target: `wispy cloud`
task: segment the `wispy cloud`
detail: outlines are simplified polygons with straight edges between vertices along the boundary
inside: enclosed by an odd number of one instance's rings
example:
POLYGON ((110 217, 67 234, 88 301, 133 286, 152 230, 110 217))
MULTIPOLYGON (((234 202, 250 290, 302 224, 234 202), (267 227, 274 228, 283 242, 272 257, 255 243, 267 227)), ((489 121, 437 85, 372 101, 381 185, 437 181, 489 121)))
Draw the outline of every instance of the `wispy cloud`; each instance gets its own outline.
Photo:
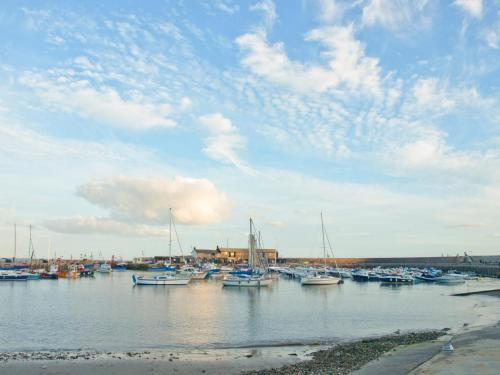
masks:
POLYGON ((108 218, 90 217, 83 217, 79 216, 69 218, 46 220, 43 225, 48 229, 55 232, 69 234, 88 234, 126 236, 139 237, 160 237, 168 235, 168 231, 165 226, 158 226, 142 224, 132 224, 119 221, 108 218))
POLYGON ((134 98, 124 99, 115 89, 104 86, 96 89, 89 81, 73 81, 65 77, 60 77, 54 81, 46 79, 38 74, 27 72, 19 79, 22 84, 35 90, 39 97, 50 106, 68 112, 75 112, 81 115, 115 127, 137 130, 159 127, 173 127, 177 123, 168 117, 172 111, 171 106, 166 103, 155 103, 145 98, 134 98))
POLYGON ((239 151, 245 148, 246 140, 239 133, 237 128, 233 125, 231 120, 225 117, 220 113, 213 113, 199 117, 200 124, 208 131, 209 135, 205 140, 205 146, 203 151, 208 157, 227 164, 231 164, 248 173, 253 173, 253 171, 246 163, 242 161, 238 154, 239 151))
POLYGON ((425 15, 425 9, 429 4, 429 0, 404 1, 406 0, 370 0, 362 10, 362 21, 363 25, 368 26, 378 25, 394 31, 413 27, 417 24, 423 27, 428 27, 431 19, 425 15))
POLYGON ((476 18, 480 19, 482 17, 483 11, 483 1, 481 0, 456 0, 455 5, 459 7, 468 14, 473 17, 476 18))
POLYGON ((336 89, 356 90, 369 95, 381 95, 380 84, 380 68, 378 64, 378 59, 366 56, 364 45, 355 38, 353 24, 345 27, 327 27, 311 30, 306 36, 306 41, 319 43, 324 49, 321 54, 324 64, 316 64, 312 63, 304 64, 290 59, 287 54, 283 43, 269 44, 265 33, 259 32, 245 34, 237 38, 236 42, 240 47, 243 53, 242 64, 256 75, 261 76, 273 82, 303 93, 312 92, 323 92, 336 89))

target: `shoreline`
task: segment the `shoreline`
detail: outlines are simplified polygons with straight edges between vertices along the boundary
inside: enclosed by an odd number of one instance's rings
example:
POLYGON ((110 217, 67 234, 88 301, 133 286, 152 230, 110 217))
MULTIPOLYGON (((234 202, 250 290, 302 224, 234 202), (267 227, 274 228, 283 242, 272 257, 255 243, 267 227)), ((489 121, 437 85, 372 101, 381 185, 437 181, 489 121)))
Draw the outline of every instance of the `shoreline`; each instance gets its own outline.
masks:
MULTIPOLYGON (((293 345, 299 342, 281 345, 223 348, 204 348, 182 349, 165 348, 136 351, 55 350, 24 352, 0 352, 0 373, 15 373, 21 375, 30 375, 48 373, 55 375, 71 373, 76 375, 89 373, 100 374, 134 375, 138 373, 167 374, 237 374, 260 375, 298 373, 309 374, 324 373, 341 374, 354 373, 359 375, 392 373, 389 369, 400 367, 400 373, 407 373, 423 366, 422 372, 414 372, 420 374, 433 373, 425 369, 425 363, 435 360, 442 365, 443 361, 449 361, 450 357, 440 358, 440 350, 443 344, 449 342, 480 341, 486 337, 493 338, 488 332, 494 329, 498 334, 498 340, 489 343, 500 352, 500 321, 499 299, 492 296, 470 296, 476 299, 472 321, 464 322, 463 326, 423 331, 400 331, 390 334, 361 338, 351 341, 335 343, 320 341, 303 345, 293 345)), ((463 356, 468 357, 467 350, 463 356)))
POLYGON ((186 351, 160 350, 138 352, 99 352, 81 351, 0 353, 0 372, 28 375, 50 372, 50 374, 65 374, 69 372, 77 375, 89 373, 130 375, 147 372, 157 374, 190 374, 194 373, 207 374, 285 374, 291 371, 279 372, 282 368, 293 369, 306 368, 314 363, 314 358, 329 358, 325 353, 341 351, 345 354, 352 353, 341 357, 349 358, 349 363, 366 363, 382 354, 386 351, 400 345, 431 340, 446 334, 448 329, 438 331, 407 332, 363 339, 332 345, 277 346, 271 347, 195 350, 186 351), (362 355, 366 360, 360 362, 362 355))

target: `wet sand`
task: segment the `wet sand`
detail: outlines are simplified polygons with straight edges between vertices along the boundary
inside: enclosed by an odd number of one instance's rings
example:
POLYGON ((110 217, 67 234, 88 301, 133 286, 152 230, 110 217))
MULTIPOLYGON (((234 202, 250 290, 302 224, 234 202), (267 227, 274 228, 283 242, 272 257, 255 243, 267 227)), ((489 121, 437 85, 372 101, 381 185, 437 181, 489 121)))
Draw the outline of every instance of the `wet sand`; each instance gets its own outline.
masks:
POLYGON ((124 375, 151 374, 238 374, 247 370, 270 368, 293 364, 307 359, 309 354, 318 350, 319 346, 285 346, 281 347, 252 348, 248 349, 220 349, 184 351, 157 351, 139 352, 105 353, 71 352, 46 354, 48 353, 17 354, 15 360, 7 360, 0 364, 0 374, 32 375, 37 374, 61 375, 66 374, 124 375), (43 359, 47 355, 61 359, 43 359))

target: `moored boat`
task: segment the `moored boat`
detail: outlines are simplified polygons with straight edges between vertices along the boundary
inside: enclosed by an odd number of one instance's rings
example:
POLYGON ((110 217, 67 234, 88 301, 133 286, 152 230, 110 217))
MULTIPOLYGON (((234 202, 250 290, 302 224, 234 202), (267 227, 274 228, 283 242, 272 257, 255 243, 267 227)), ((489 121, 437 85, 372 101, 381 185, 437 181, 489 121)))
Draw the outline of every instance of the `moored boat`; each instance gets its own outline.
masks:
POLYGON ((97 272, 102 273, 111 273, 112 271, 111 265, 110 265, 106 263, 102 263, 97 270, 97 272))
POLYGON ((189 277, 180 277, 176 275, 167 274, 161 275, 144 276, 140 276, 133 274, 132 279, 134 285, 186 285, 190 282, 191 278, 189 277))
POLYGON ((413 277, 409 276, 410 275, 398 274, 394 273, 392 274, 383 274, 379 275, 379 280, 383 283, 408 284, 414 283, 413 282, 413 277))
POLYGON ((112 270, 115 271, 126 271, 128 267, 127 263, 121 262, 123 263, 119 263, 112 265, 112 270))
POLYGON ((57 273, 45 272, 44 272, 40 274, 40 279, 46 279, 53 280, 57 280, 59 277, 57 273))
MULTIPOLYGON (((178 275, 174 272, 164 273, 165 274, 149 275, 145 276, 132 274, 132 281, 134 286, 137 285, 187 285, 191 279, 191 275, 178 275)), ((177 240, 180 248, 180 243, 175 226, 173 219, 172 213, 172 209, 170 207, 169 236, 169 263, 164 263, 164 267, 171 267, 172 261, 172 225, 174 225, 174 229, 177 240)))
POLYGON ((260 249, 260 233, 259 236, 259 243, 257 243, 257 238, 255 234, 255 227, 252 219, 250 217, 250 228, 248 246, 248 268, 245 273, 241 273, 225 276, 222 282, 224 287, 266 287, 272 284, 273 279, 267 276, 266 275, 268 268, 267 259, 257 251, 258 246, 260 249))
POLYGON ((229 287, 233 286, 236 287, 265 287, 271 285, 273 280, 272 278, 261 276, 248 276, 228 276, 223 279, 223 285, 229 287))
POLYGON ((0 271, 0 281, 27 281, 28 279, 28 275, 24 273, 20 273, 11 271, 0 271))
POLYGON ((327 275, 323 274, 316 274, 314 275, 309 275, 301 278, 301 285, 327 285, 338 284, 342 282, 342 279, 337 277, 327 275))
MULTIPOLYGON (((323 253, 324 265, 321 273, 321 270, 306 274, 300 278, 301 285, 328 285, 339 284, 343 282, 341 277, 337 277, 330 275, 327 267, 327 263, 326 240, 328 240, 330 250, 333 254, 330 243, 325 230, 322 213, 321 214, 322 239, 323 249, 323 253)), ((338 269, 338 267, 335 268, 338 269)))

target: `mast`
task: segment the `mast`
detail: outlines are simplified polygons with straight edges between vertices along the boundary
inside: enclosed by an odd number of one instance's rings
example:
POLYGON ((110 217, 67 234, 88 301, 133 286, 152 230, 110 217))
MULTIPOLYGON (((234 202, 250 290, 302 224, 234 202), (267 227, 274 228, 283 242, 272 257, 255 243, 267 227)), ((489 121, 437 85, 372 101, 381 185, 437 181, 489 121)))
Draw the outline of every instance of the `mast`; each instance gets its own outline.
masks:
POLYGON ((252 220, 250 217, 249 224, 249 247, 248 251, 249 257, 249 266, 252 270, 254 266, 253 251, 253 243, 252 224, 252 220))
POLYGON ((172 210, 173 209, 169 208, 169 229, 169 254, 170 266, 172 263, 172 210))
POLYGON ((16 223, 14 223, 14 249, 13 262, 12 260, 13 266, 15 263, 17 248, 17 236, 16 223))
POLYGON ((323 248, 324 266, 324 272, 326 276, 326 269, 327 265, 326 260, 326 251, 325 236, 325 232, 323 219, 322 212, 320 214, 321 218, 322 230, 322 236, 323 248))

